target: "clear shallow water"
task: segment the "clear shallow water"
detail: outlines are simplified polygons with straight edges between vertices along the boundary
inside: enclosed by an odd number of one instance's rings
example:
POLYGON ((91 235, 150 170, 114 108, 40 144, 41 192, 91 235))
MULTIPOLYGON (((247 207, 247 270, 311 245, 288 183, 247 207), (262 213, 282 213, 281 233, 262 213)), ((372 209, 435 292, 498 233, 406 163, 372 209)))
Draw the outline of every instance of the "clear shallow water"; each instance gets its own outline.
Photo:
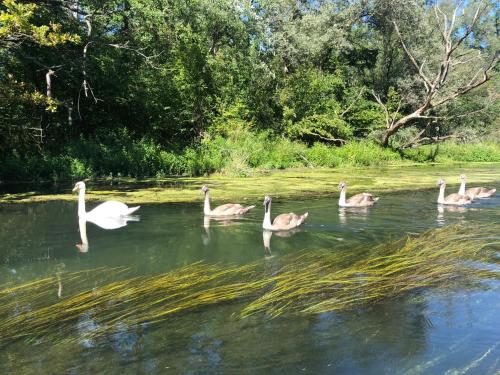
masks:
MULTIPOLYGON (((61 346, 51 342, 27 343, 20 340, 0 349, 0 373, 35 373, 184 373, 188 374, 223 373, 389 373, 443 373, 454 370, 460 373, 494 374, 500 370, 500 298, 498 282, 491 282, 491 289, 444 292, 424 290, 361 309, 306 317, 286 316, 270 320, 258 316, 240 321, 231 315, 242 308, 237 304, 214 306, 183 314, 156 325, 142 325, 131 330, 118 326, 115 333, 97 342, 83 342, 61 346)), ((19 283, 55 274, 58 270, 75 271, 99 267, 126 266, 139 275, 157 274, 201 260, 211 263, 243 264, 262 259, 278 265, 283 256, 307 249, 327 248, 334 252, 348 251, 354 246, 369 246, 441 226, 459 223, 468 224, 499 221, 500 196, 477 202, 466 208, 438 208, 435 202, 437 190, 384 194, 377 206, 370 209, 338 209, 335 198, 311 199, 306 202, 273 200, 273 216, 283 212, 310 213, 306 225, 289 236, 274 234, 264 242, 261 226, 262 212, 261 202, 256 202, 257 207, 242 219, 204 222, 201 203, 193 204, 144 205, 140 210, 140 221, 115 230, 104 230, 91 223, 85 224, 89 245, 87 253, 79 253, 74 245, 81 242, 75 202, 57 202, 0 206, 0 284, 11 282, 19 283)), ((84 315, 74 328, 82 332, 92 328, 92 318, 84 315)))

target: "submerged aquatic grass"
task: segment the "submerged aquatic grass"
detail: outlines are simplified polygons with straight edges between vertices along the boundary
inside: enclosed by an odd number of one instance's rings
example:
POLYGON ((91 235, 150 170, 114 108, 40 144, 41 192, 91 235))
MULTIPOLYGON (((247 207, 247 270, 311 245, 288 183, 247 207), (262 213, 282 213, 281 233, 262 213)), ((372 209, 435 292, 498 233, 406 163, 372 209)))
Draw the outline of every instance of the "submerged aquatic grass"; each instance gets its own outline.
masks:
POLYGON ((109 269, 105 268, 79 272, 62 272, 55 276, 18 285, 0 286, 0 343, 18 339, 28 339, 48 337, 61 340, 92 340, 113 332, 118 327, 135 327, 141 324, 151 324, 179 314, 223 303, 240 301, 242 306, 236 319, 258 314, 269 317, 275 317, 285 314, 315 314, 331 311, 341 311, 363 306, 387 298, 394 298, 414 290, 430 287, 444 289, 476 284, 485 279, 499 278, 500 274, 495 266, 495 248, 500 242, 498 235, 499 225, 466 228, 454 226, 431 230, 419 236, 407 238, 370 248, 361 248, 339 253, 326 250, 305 251, 283 257, 276 257, 242 266, 226 266, 219 264, 196 263, 162 274, 151 276, 130 277, 126 269, 118 268, 109 269), (92 328, 82 332, 75 328, 82 319, 90 320, 92 328))

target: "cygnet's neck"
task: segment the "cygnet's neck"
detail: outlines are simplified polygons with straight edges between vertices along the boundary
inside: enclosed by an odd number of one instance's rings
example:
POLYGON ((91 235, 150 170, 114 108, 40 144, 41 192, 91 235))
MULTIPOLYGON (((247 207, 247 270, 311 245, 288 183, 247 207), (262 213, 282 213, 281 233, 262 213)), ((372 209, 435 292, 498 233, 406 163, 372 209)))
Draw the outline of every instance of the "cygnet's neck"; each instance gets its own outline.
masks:
POLYGON ((445 188, 445 184, 443 184, 440 186, 440 190, 437 202, 439 203, 443 203, 444 201, 445 188))
POLYGON ((462 180, 458 194, 463 195, 465 195, 465 184, 466 184, 465 180, 462 180))
POLYGON ((211 212, 209 198, 209 192, 207 191, 205 192, 204 209, 204 214, 206 215, 210 215, 211 212))
POLYGON ((341 205, 341 206, 346 204, 346 189, 345 187, 341 189, 339 200, 339 205, 341 205))
POLYGON ((271 202, 269 202, 265 207, 265 213, 263 223, 263 228, 266 229, 270 229, 272 228, 271 217, 271 202))

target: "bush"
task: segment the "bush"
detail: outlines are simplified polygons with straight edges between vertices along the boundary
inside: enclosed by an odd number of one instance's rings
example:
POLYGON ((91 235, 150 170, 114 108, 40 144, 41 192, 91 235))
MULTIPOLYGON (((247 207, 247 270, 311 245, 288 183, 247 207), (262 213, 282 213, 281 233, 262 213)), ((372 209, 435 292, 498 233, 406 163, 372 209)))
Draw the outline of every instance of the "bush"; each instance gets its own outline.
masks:
POLYGON ((239 126, 228 132, 226 137, 208 134, 198 143, 180 151, 166 150, 152 140, 145 138, 135 140, 124 131, 113 133, 100 138, 81 138, 66 147, 65 151, 62 155, 42 154, 22 155, 14 150, 9 154, 4 156, 0 166, 0 180, 20 181, 76 179, 110 175, 142 177, 151 176, 162 177, 172 175, 204 175, 218 172, 235 176, 249 176, 257 169, 278 169, 307 166, 324 167, 355 166, 375 166, 392 164, 409 160, 420 162, 434 161, 439 162, 500 162, 500 145, 496 143, 474 144, 460 144, 450 142, 406 150, 401 155, 393 150, 383 148, 371 141, 350 142, 342 147, 331 146, 318 142, 309 147, 303 143, 280 137, 275 137, 265 132, 255 133, 239 126))
POLYGON ((322 143, 317 142, 310 148, 309 148, 306 156, 307 160, 313 164, 313 166, 320 166, 333 168, 339 166, 342 162, 341 158, 334 152, 332 148, 322 143))
POLYGON ((451 142, 444 142, 444 143, 433 145, 427 145, 414 149, 404 150, 404 157, 419 162, 429 161, 444 162, 500 162, 500 143, 478 143, 470 144, 451 142))
POLYGON ((382 147, 375 143, 367 141, 361 141, 359 142, 350 142, 344 146, 336 149, 336 151, 340 158, 342 164, 357 166, 365 166, 389 164, 393 162, 401 160, 400 155, 395 151, 382 147))
POLYGON ((400 155, 396 152, 382 147, 372 142, 366 141, 360 141, 358 142, 350 142, 342 147, 329 147, 323 144, 317 143, 308 150, 307 158, 316 166, 335 167, 343 165, 350 166, 368 166, 385 165, 402 160, 400 155))

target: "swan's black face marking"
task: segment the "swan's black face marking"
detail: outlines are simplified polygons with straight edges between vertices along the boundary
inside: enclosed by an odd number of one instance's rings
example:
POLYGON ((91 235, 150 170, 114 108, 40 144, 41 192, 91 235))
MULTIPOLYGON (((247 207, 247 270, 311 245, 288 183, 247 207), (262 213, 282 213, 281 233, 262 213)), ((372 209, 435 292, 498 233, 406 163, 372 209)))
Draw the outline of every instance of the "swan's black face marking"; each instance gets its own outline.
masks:
POLYGON ((341 189, 342 189, 346 187, 346 183, 342 181, 343 182, 340 182, 338 186, 340 190, 341 189))
POLYGON ((203 186, 202 186, 201 190, 206 194, 209 190, 207 186, 205 185, 203 186))
POLYGON ((466 181, 467 180, 467 176, 465 174, 461 174, 463 175, 460 175, 460 180, 462 181, 466 181))
POLYGON ((271 203, 271 198, 268 196, 266 196, 264 200, 264 203, 263 204, 265 208, 265 212, 267 212, 269 208, 269 204, 271 203))
POLYGON ((442 179, 441 179, 437 181, 437 186, 440 186, 445 185, 445 181, 442 179))

